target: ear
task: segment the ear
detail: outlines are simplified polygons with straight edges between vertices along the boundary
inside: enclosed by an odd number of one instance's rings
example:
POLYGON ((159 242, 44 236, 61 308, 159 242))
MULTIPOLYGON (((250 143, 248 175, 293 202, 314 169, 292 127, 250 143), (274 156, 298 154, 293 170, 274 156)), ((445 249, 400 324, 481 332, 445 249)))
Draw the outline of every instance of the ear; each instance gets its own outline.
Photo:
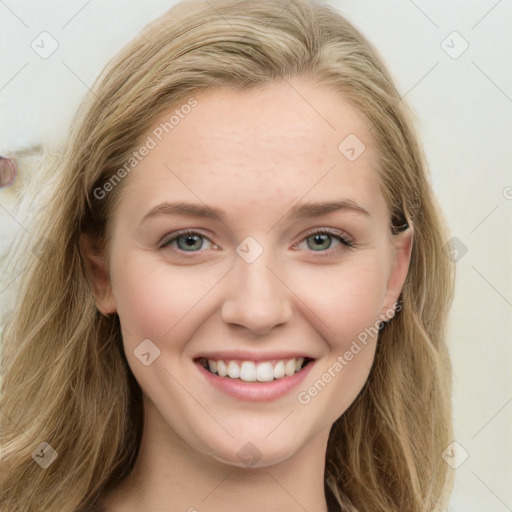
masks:
POLYGON ((392 245, 391 270, 388 278, 387 289, 380 315, 384 315, 386 320, 390 320, 390 311, 395 310, 395 306, 398 300, 404 284, 408 272, 412 252, 413 238, 413 229, 410 225, 406 230, 390 236, 392 245))
POLYGON ((112 292, 109 272, 108 271, 104 250, 97 237, 89 234, 82 233, 80 236, 80 248, 85 265, 87 276, 96 305, 97 309, 105 315, 113 314, 117 311, 115 298, 112 292))

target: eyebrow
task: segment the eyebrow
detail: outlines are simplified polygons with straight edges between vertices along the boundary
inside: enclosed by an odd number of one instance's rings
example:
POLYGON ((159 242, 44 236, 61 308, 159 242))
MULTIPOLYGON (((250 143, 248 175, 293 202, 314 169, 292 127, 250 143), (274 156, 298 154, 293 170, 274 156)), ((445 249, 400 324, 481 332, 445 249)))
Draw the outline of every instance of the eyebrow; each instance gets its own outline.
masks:
MULTIPOLYGON (((187 202, 178 202, 172 203, 166 202, 158 205, 151 209, 142 219, 141 224, 151 218, 161 215, 185 215, 204 218, 217 219, 225 223, 227 219, 226 213, 222 210, 217 208, 199 204, 187 202)), ((354 201, 342 199, 344 200, 321 202, 309 202, 296 205, 285 215, 285 219, 298 218, 313 218, 328 214, 337 211, 350 211, 368 216, 370 216, 370 212, 354 201)))

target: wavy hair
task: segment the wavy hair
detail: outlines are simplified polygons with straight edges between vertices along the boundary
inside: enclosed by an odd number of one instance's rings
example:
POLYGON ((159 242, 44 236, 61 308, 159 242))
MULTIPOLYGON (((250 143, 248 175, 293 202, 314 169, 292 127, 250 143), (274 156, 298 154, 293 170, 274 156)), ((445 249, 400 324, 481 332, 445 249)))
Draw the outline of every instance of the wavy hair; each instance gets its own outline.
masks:
POLYGON ((185 0, 148 25, 107 64, 74 117, 66 144, 58 151, 48 154, 38 174, 53 185, 29 225, 28 234, 12 251, 13 268, 22 269, 14 303, 5 319, 1 360, 0 433, 0 512, 90 511, 129 474, 136 459, 142 432, 143 407, 141 390, 128 365, 123 350, 119 318, 101 316, 95 305, 80 248, 81 233, 94 234, 108 252, 110 219, 125 184, 121 182, 101 201, 93 193, 121 168, 156 119, 175 105, 206 89, 245 90, 298 77, 333 87, 365 116, 380 154, 378 177, 389 210, 390 230, 414 228, 414 240, 409 271, 401 295, 401 311, 380 331, 374 363, 363 391, 331 428, 327 449, 324 481, 330 507, 349 511, 420 512, 444 510, 453 484, 453 474, 440 455, 452 439, 451 394, 451 366, 445 339, 445 324, 453 293, 453 267, 445 251, 446 229, 432 191, 424 154, 414 129, 413 118, 374 47, 333 7, 313 1, 245 0, 185 0), (58 458, 44 470, 35 462, 34 450, 44 450, 48 442, 58 458))

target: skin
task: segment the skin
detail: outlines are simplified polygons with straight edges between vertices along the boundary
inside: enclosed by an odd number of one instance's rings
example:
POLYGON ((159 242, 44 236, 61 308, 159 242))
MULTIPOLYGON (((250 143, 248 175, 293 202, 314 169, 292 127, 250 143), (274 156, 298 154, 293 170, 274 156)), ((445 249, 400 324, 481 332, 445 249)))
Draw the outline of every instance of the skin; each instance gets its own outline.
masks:
MULTIPOLYGON (((139 457, 131 476, 105 499, 106 512, 157 511, 327 511, 323 481, 325 454, 330 428, 360 393, 373 362, 376 338, 371 339, 308 404, 298 402, 298 393, 307 390, 345 354, 357 336, 394 307, 408 271, 412 239, 411 230, 391 236, 386 205, 379 186, 378 157, 365 118, 332 89, 297 80, 241 92, 213 90, 195 96, 199 104, 129 174, 113 217, 110 266, 88 238, 83 240, 83 251, 94 278, 94 293, 99 311, 119 314, 127 360, 144 393, 145 421, 139 457), (266 351, 301 350, 317 359, 301 386, 272 402, 241 401, 209 386, 192 359, 204 351, 241 349, 266 351), (162 202, 187 201, 223 210, 226 221, 183 215, 157 215, 140 223, 149 210, 162 202), (353 200, 369 214, 346 209, 311 218, 287 217, 296 203, 353 200), (190 227, 206 237, 198 240, 193 253, 180 250, 177 240, 164 249, 158 246, 165 236, 190 227), (367 147, 355 161, 349 161, 337 148, 348 134, 355 134, 367 147), (251 235, 264 251, 254 262, 248 263, 235 252, 238 245, 251 235), (133 353, 142 340, 150 338, 161 354, 147 367, 133 353), (249 441, 261 454, 256 464, 248 468, 236 455, 249 441), (316 240, 311 234, 329 227, 351 237, 354 247, 346 246, 333 235, 316 240)), ((167 113, 158 120, 144 138, 171 114, 167 113)))

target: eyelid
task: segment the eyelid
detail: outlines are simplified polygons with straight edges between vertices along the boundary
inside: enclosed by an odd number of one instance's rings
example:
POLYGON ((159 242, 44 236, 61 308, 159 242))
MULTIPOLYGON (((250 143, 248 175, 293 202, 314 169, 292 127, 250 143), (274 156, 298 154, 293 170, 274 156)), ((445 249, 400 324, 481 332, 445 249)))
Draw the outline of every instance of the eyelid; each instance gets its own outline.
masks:
POLYGON ((306 239, 313 235, 318 234, 328 234, 340 238, 342 242, 344 242, 348 245, 354 245, 355 243, 354 239, 350 235, 344 231, 340 229, 327 227, 321 228, 313 228, 309 231, 302 237, 301 242, 306 239))
MULTIPOLYGON (((170 244, 180 237, 188 235, 198 235, 210 242, 215 249, 219 247, 206 235, 199 229, 188 228, 174 232, 173 232, 163 237, 157 246, 161 249, 165 249, 168 248, 178 254, 189 257, 194 254, 199 254, 205 250, 191 251, 184 251, 170 247, 170 244)), ((293 245, 294 250, 298 244, 304 242, 310 237, 316 234, 327 234, 339 239, 340 243, 349 248, 355 248, 355 243, 352 237, 342 230, 328 227, 321 228, 313 228, 304 234, 302 236, 299 242, 293 245)), ((332 249, 330 248, 322 251, 310 251, 310 252, 326 256, 338 251, 340 249, 332 249)))
MULTIPOLYGON (((195 229, 187 228, 188 229, 179 230, 168 234, 163 237, 158 243, 158 249, 164 249, 168 248, 181 255, 186 254, 188 251, 183 251, 172 248, 170 245, 173 242, 178 238, 182 236, 191 235, 198 235, 207 240, 211 243, 213 247, 218 247, 212 240, 199 229, 195 229)), ((190 254, 205 252, 201 250, 199 251, 190 251, 190 254)))

